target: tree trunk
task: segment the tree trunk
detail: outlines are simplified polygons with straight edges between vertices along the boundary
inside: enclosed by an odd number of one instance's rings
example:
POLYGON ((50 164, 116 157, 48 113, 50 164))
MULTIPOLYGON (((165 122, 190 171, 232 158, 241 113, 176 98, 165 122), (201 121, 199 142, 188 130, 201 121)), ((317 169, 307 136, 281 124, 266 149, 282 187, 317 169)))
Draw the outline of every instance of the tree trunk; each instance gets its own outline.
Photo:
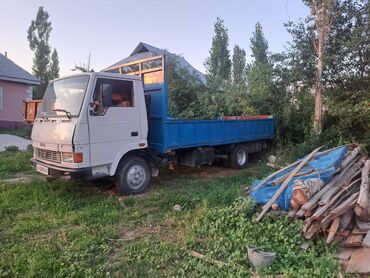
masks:
POLYGON ((322 32, 319 27, 318 33, 319 31, 319 36, 317 46, 317 55, 316 74, 315 95, 314 128, 316 134, 320 134, 322 129, 322 115, 323 111, 322 104, 322 82, 323 62, 324 42, 324 38, 322 32))

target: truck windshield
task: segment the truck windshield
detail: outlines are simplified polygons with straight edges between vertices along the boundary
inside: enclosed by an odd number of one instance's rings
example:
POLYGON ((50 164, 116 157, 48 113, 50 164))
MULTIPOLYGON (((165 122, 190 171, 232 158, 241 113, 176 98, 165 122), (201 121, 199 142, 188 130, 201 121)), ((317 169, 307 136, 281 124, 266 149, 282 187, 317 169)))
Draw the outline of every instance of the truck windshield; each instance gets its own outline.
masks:
POLYGON ((68 117, 73 116, 78 116, 79 114, 84 96, 89 79, 89 75, 81 75, 58 80, 51 82, 48 86, 44 95, 42 105, 38 113, 38 115, 42 117, 57 116, 64 116, 68 117))

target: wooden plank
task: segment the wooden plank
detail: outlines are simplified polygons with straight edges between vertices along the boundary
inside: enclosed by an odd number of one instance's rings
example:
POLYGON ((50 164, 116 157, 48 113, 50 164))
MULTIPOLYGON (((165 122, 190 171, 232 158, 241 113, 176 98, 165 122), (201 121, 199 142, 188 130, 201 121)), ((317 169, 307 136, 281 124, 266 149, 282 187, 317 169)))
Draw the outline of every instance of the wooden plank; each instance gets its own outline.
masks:
POLYGON ((362 245, 362 243, 363 235, 356 235, 350 234, 344 242, 343 245, 343 247, 361 247, 362 245))
MULTIPOLYGON (((253 191, 256 190, 262 186, 277 175, 278 174, 286 170, 291 167, 296 165, 303 160, 299 160, 295 162, 286 166, 278 171, 271 174, 263 180, 253 188, 253 191)), ((317 158, 323 156, 336 149, 343 147, 344 146, 339 146, 334 148, 320 152, 315 153, 314 157, 317 158)), ((348 145, 343 145, 346 146, 350 146, 348 145)), ((320 148, 322 148, 321 146, 320 148)))
POLYGON ((341 179, 345 174, 356 162, 356 160, 354 160, 346 166, 339 174, 335 176, 318 192, 306 203, 300 208, 304 210, 309 210, 316 206, 320 199, 325 193, 331 189, 331 187, 335 185, 339 179, 341 179))
POLYGON ((298 164, 299 161, 295 161, 297 162, 292 163, 276 172, 273 173, 268 176, 255 186, 252 190, 253 191, 257 190, 273 178, 278 174, 283 172, 293 166, 298 164))
POLYGON ((312 217, 314 219, 316 219, 322 216, 324 212, 328 210, 342 195, 344 193, 348 191, 353 187, 361 180, 359 179, 357 179, 346 187, 341 189, 337 194, 335 194, 327 204, 318 208, 315 212, 312 217))
POLYGON ((362 230, 370 230, 370 222, 361 221, 361 220, 356 217, 356 225, 362 230))
POLYGON ((370 247, 370 231, 368 231, 364 239, 363 240, 362 245, 365 247, 370 247))
POLYGON ((369 196, 369 178, 370 164, 370 160, 366 160, 365 164, 362 170, 361 177, 360 193, 356 204, 354 210, 359 219, 365 221, 370 221, 370 217, 369 196))
POLYGON ((354 211, 352 210, 348 210, 341 218, 339 229, 342 230, 346 230, 352 219, 354 215, 354 211))
POLYGON ((192 256, 197 258, 202 259, 208 262, 215 264, 220 267, 227 265, 227 263, 221 261, 206 257, 206 256, 202 254, 192 250, 188 250, 188 252, 187 253, 192 256))
POLYGON ((259 214, 256 220, 257 222, 261 220, 264 215, 280 195, 282 192, 287 186, 289 182, 290 182, 294 175, 298 173, 306 163, 310 161, 313 157, 323 146, 317 148, 301 161, 296 167, 289 175, 286 180, 285 180, 266 205, 264 205, 262 212, 259 214))
POLYGON ((321 221, 321 225, 324 227, 328 225, 333 219, 343 214, 350 209, 352 209, 353 208, 355 204, 359 193, 357 192, 350 197, 337 207, 335 209, 331 210, 329 214, 321 221))
POLYGON ((304 238, 307 240, 311 239, 321 228, 320 225, 320 223, 316 222, 312 224, 307 231, 307 232, 304 233, 304 238))
POLYGON ((328 203, 335 194, 339 191, 341 187, 346 186, 350 184, 353 178, 360 174, 359 170, 362 164, 362 160, 359 161, 359 162, 354 165, 349 169, 345 173, 340 179, 336 181, 336 184, 331 187, 321 198, 319 202, 319 205, 324 205, 328 203))
POLYGON ((340 221, 340 217, 338 217, 333 220, 329 230, 328 236, 326 242, 327 243, 329 244, 333 239, 339 227, 340 221))
POLYGON ((368 248, 362 247, 364 248, 358 248, 352 254, 348 264, 346 267, 346 271, 349 272, 358 274, 357 275, 357 277, 369 277, 366 275, 370 273, 370 266, 369 262, 370 254, 370 248, 368 248), (362 276, 358 275, 362 273, 362 276))

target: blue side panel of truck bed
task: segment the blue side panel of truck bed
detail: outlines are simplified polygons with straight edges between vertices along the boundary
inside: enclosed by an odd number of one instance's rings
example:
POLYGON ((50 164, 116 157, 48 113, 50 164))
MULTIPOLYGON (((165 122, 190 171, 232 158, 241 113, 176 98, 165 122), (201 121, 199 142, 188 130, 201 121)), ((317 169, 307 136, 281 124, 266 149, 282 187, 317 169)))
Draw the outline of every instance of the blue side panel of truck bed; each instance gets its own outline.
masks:
POLYGON ((146 95, 150 95, 150 102, 147 108, 148 113, 149 129, 148 139, 150 147, 159 153, 166 153, 170 150, 176 150, 186 148, 201 146, 212 146, 235 143, 268 139, 273 138, 274 134, 274 118, 261 119, 233 120, 180 120, 168 118, 168 109, 167 84, 153 84, 144 86, 146 95))

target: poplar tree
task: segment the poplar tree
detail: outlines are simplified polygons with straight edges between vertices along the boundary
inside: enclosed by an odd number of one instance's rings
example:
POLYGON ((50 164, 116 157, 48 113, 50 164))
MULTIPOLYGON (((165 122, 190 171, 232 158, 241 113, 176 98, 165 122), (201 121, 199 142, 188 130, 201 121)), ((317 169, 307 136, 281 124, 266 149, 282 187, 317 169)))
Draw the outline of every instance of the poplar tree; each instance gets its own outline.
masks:
POLYGON ((224 22, 221 18, 217 18, 214 24, 214 31, 215 33, 212 40, 212 45, 209 51, 209 57, 207 58, 205 63, 207 80, 209 87, 218 90, 223 88, 225 83, 230 80, 231 65, 230 54, 228 48, 229 44, 228 29, 224 26, 224 22))
POLYGON ((51 59, 49 67, 49 76, 50 80, 54 79, 59 78, 59 70, 60 70, 59 66, 59 62, 58 53, 56 49, 54 48, 53 52, 51 56, 51 59))
POLYGON ((42 97, 50 79, 50 78, 54 78, 59 76, 59 64, 58 55, 55 49, 54 50, 52 60, 50 58, 51 52, 51 48, 49 42, 50 35, 52 28, 51 23, 49 19, 49 14, 45 11, 43 7, 39 7, 36 17, 36 19, 32 20, 31 24, 29 28, 27 37, 29 42, 30 49, 34 52, 33 65, 32 70, 34 75, 41 80, 41 86, 35 88, 35 98, 42 98, 42 97))
POLYGON ((245 50, 241 48, 237 45, 235 45, 233 53, 232 64, 232 76, 233 84, 239 85, 244 83, 245 82, 246 62, 246 55, 245 50))

